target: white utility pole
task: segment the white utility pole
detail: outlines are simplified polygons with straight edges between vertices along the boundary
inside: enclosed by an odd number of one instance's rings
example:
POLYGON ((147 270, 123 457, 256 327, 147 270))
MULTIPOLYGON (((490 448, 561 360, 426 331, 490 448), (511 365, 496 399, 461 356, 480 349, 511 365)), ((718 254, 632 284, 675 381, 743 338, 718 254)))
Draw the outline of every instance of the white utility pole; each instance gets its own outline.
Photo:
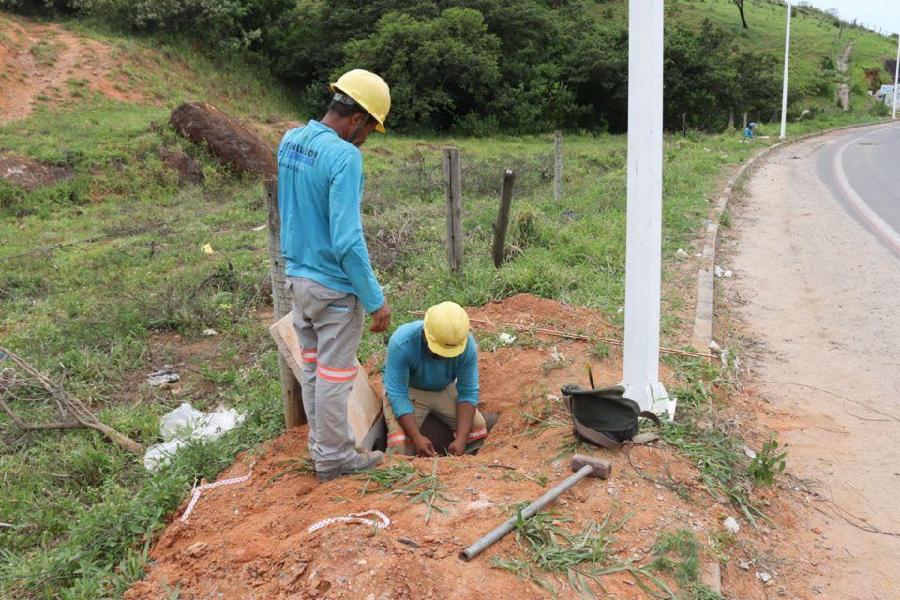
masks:
POLYGON ((783 94, 782 107, 781 124, 780 139, 785 139, 786 135, 787 114, 788 94, 789 66, 790 37, 791 15, 791 5, 790 0, 786 0, 787 8, 787 15, 786 36, 783 83, 783 94))
POLYGON ((662 213, 664 0, 629 0, 629 55, 627 163, 626 262, 625 284, 623 385, 626 397, 638 402, 642 410, 665 412, 668 408, 668 395, 659 380, 659 332, 661 288, 661 229, 662 213))
POLYGON ((892 106, 892 119, 896 121, 898 92, 898 78, 900 78, 900 33, 898 33, 898 44, 897 59, 895 65, 895 75, 892 106))

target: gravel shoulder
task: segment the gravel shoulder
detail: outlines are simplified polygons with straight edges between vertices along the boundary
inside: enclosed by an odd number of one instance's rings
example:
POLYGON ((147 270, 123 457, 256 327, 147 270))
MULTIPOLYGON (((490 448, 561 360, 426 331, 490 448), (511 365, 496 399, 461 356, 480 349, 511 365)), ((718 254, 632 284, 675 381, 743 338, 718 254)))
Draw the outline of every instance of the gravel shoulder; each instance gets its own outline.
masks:
MULTIPOLYGON (((863 132, 837 133, 786 147, 774 154, 750 176, 733 207, 733 232, 724 243, 724 255, 736 277, 724 282, 720 294, 742 327, 751 374, 748 382, 779 416, 768 423, 789 446, 789 473, 798 480, 808 482, 826 501, 827 509, 810 510, 802 527, 820 534, 814 548, 809 549, 811 573, 807 588, 819 597, 850 599, 895 598, 900 581, 896 560, 900 553, 900 466, 900 307, 900 259, 849 213, 834 187, 820 179, 820 156, 863 132)), ((721 339, 734 333, 718 332, 721 339)))

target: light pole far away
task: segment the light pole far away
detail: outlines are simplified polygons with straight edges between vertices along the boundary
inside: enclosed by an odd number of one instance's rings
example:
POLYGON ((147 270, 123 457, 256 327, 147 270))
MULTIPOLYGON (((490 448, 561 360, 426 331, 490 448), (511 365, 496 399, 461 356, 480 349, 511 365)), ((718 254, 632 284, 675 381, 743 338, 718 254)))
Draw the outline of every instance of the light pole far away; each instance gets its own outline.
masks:
POLYGON ((626 257, 624 327, 623 376, 624 396, 638 403, 642 409, 662 413, 668 410, 668 394, 659 379, 659 333, 661 286, 661 223, 662 219, 664 0, 629 0, 629 48, 627 165, 626 257))
POLYGON ((790 0, 786 0, 787 10, 786 40, 785 45, 784 73, 783 78, 783 90, 782 107, 781 122, 780 139, 785 139, 786 135, 787 114, 788 92, 789 68, 790 35, 791 17, 791 5, 790 0))
POLYGON ((892 119, 896 121, 898 90, 898 79, 900 79, 900 32, 898 32, 898 43, 897 58, 895 62, 895 74, 892 107, 892 119))

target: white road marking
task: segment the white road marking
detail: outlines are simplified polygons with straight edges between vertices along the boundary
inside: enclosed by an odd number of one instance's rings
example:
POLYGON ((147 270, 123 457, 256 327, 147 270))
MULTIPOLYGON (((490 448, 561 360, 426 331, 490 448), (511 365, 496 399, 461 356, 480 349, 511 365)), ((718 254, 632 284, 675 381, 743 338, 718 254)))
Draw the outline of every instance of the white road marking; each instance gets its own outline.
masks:
POLYGON ((878 133, 883 130, 877 130, 860 137, 854 138, 842 145, 834 156, 833 165, 837 181, 849 203, 877 237, 900 256, 900 235, 869 206, 850 184, 843 167, 844 152, 849 146, 878 133))

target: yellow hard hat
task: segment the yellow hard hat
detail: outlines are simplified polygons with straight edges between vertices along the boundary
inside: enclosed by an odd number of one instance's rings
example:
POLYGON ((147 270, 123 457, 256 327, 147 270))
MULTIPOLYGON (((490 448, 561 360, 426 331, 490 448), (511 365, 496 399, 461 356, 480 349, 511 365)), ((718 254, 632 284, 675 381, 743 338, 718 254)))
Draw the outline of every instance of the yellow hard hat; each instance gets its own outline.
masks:
POLYGON ((446 301, 429 308, 425 314, 424 323, 424 330, 426 341, 430 350, 440 356, 447 358, 453 358, 463 353, 466 349, 470 325, 468 315, 461 306, 453 302, 446 301))
POLYGON ((371 72, 361 69, 354 69, 345 73, 335 82, 330 85, 332 91, 337 91, 351 98, 371 115, 377 121, 376 131, 385 133, 384 124, 389 111, 391 102, 389 87, 381 77, 371 72))

